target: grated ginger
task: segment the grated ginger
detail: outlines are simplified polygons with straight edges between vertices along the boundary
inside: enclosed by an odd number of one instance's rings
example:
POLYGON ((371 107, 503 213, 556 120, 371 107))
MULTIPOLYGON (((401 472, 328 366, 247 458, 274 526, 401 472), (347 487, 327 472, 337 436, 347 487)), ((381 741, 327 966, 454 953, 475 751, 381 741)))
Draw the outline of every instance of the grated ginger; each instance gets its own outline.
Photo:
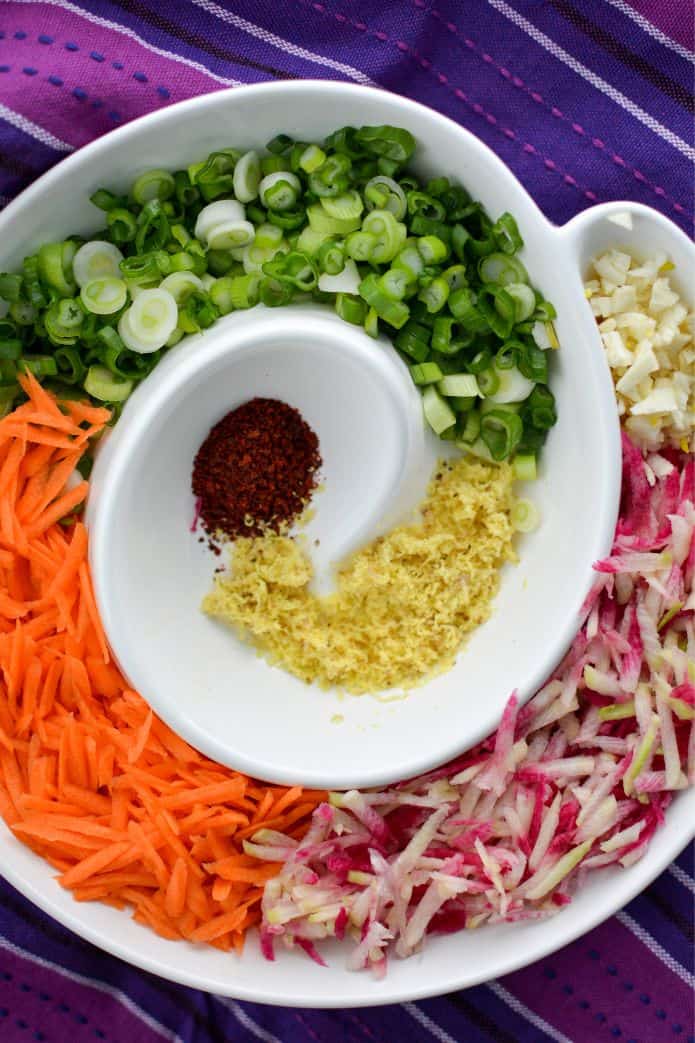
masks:
POLYGON ((307 555, 291 537, 273 534, 237 540, 230 552, 230 570, 216 578, 213 590, 203 601, 203 611, 230 624, 273 664, 282 666, 307 683, 318 682, 322 687, 337 686, 357 695, 394 687, 410 688, 451 667, 466 635, 486 620, 499 585, 499 570, 504 562, 514 560, 510 514, 512 503, 512 467, 463 458, 450 462, 440 462, 420 511, 420 521, 394 529, 357 552, 338 571, 336 592, 320 598, 309 590, 313 567, 307 555))

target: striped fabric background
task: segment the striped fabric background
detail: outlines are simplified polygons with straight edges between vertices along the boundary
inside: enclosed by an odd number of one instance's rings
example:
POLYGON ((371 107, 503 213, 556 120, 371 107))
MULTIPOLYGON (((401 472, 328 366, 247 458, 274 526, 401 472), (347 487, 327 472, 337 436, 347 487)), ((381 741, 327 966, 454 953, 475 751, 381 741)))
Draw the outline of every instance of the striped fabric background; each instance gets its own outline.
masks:
MULTIPOLYGON (((130 119, 187 97, 226 86, 283 78, 320 77, 380 85, 428 104, 471 129, 504 159, 551 218, 560 223, 592 203, 626 197, 655 206, 691 234, 693 218, 693 6, 690 0, 239 0, 122 0, 0 0, 0 206, 67 153, 130 119)), ((0 1041, 151 1043, 162 1039, 190 1043, 334 1043, 389 1043, 396 1039, 467 1043, 602 1043, 693 1043, 693 857, 691 849, 622 913, 550 958, 498 981, 444 998, 371 1010, 332 1012, 275 1009, 215 998, 135 971, 92 948, 37 911, 7 885, 0 885, 0 1041)))

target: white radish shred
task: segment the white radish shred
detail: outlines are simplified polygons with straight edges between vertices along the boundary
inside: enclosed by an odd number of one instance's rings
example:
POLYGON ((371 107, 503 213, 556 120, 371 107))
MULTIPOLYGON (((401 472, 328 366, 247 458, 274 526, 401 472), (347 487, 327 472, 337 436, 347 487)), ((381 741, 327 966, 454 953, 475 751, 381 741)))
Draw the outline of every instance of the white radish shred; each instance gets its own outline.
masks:
MULTIPOLYGON (((284 863, 280 873, 265 886, 261 946, 270 958, 274 944, 303 948, 315 959, 321 959, 313 945, 325 938, 345 938, 353 943, 347 967, 384 973, 389 950, 402 958, 414 953, 433 933, 548 917, 567 904, 585 874, 603 867, 633 865, 644 853, 674 793, 695 779, 695 458, 674 455, 669 467, 648 465, 625 436, 623 510, 610 557, 597 565, 597 580, 584 608, 584 624, 555 677, 522 708, 512 695, 497 733, 447 766, 384 790, 335 794, 315 811, 308 834, 300 841, 263 829, 246 843, 246 853, 284 863), (629 594, 618 601, 614 596, 619 576, 629 580, 629 594), (623 691, 622 677, 630 679, 630 691, 623 691)), ((606 260, 604 267, 617 277, 631 261, 619 254, 606 260)))

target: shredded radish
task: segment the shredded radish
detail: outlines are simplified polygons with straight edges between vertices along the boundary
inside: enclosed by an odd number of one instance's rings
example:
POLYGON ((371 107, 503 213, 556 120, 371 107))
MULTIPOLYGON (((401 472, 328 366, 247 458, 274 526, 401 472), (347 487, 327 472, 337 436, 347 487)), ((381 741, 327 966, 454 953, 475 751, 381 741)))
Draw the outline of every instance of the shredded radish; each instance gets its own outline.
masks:
POLYGON ((496 734, 446 767, 378 792, 335 794, 315 811, 310 831, 300 843, 264 829, 245 845, 248 853, 285 863, 278 876, 267 883, 263 903, 262 949, 271 959, 274 942, 303 948, 318 961, 314 943, 332 937, 354 941, 347 966, 384 975, 388 951, 405 958, 418 949, 427 935, 494 923, 537 920, 560 910, 591 868, 631 865, 643 855, 674 793, 695 780, 695 459, 675 452, 650 457, 649 465, 625 436, 622 510, 610 558, 596 564, 597 581, 584 607, 584 624, 556 675, 522 708, 512 694, 496 734))

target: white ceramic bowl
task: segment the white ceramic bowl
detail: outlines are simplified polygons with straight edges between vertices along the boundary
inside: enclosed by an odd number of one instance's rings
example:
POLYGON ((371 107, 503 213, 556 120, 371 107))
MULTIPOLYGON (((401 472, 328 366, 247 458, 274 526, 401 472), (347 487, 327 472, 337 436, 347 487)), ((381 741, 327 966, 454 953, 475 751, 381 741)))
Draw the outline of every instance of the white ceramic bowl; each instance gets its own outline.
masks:
MULTIPOLYGON (((443 758, 495 726, 509 687, 523 683, 525 694, 542 679, 551 658, 546 649, 552 640, 556 655, 571 638, 576 610, 590 579, 589 563, 606 549, 614 519, 617 494, 617 431, 614 406, 595 328, 583 298, 581 276, 590 255, 608 245, 623 243, 642 254, 666 248, 681 271, 692 271, 693 251, 685 236, 655 211, 628 203, 593 208, 560 229, 549 225, 501 161, 467 132, 417 104, 386 94, 339 84, 301 82, 242 89, 199 98, 137 121, 84 149, 47 174, 0 216, 0 268, 11 268, 33 246, 69 230, 91 232, 99 226, 83 200, 100 184, 127 185, 138 171, 153 166, 174 167, 221 144, 262 142, 285 126, 311 138, 347 122, 394 122, 408 126, 422 143, 422 168, 450 172, 473 190, 491 212, 509 209, 516 214, 527 243, 525 259, 535 283, 559 305, 558 329, 563 345, 556 383, 561 417, 545 453, 544 474, 537 487, 545 528, 524 543, 522 565, 506 577, 495 618, 503 617, 505 601, 518 607, 494 642, 482 630, 468 649, 470 657, 486 650, 488 661, 473 686, 461 666, 449 676, 457 681, 449 699, 429 686, 404 703, 407 725, 394 727, 396 707, 382 707, 368 699, 342 701, 338 711, 350 716, 340 738, 353 753, 342 780, 365 784, 392 775, 382 762, 387 756, 394 775, 425 766, 424 745, 434 734, 443 758), (562 586, 571 606, 563 622, 549 617, 544 604, 562 586), (634 217, 630 234, 608 220, 621 210, 634 217), (499 692, 489 682, 498 659, 508 668, 499 692), (406 756, 397 765, 400 744, 405 742, 406 756), (566 500, 576 505, 574 517, 566 508, 566 500), (597 396, 597 409, 587 398, 597 396)), ((286 1005, 339 1007, 394 1002, 442 993, 496 977, 554 951, 608 916, 644 887, 670 862, 693 833, 695 790, 679 794, 646 857, 630 870, 596 875, 568 908, 549 922, 490 928, 436 939, 409 961, 392 961, 385 981, 344 971, 344 953, 331 952, 329 969, 323 971, 299 954, 281 953, 275 965, 264 962, 251 938, 241 960, 205 947, 166 942, 117 911, 96 903, 77 903, 53 881, 54 870, 15 839, 0 821, 0 871, 26 896, 83 937, 138 966, 173 980, 224 995, 286 1005)), ((319 724, 304 747, 304 781, 333 776, 332 765, 321 755, 319 724)), ((283 774, 273 758, 287 747, 282 736, 266 749, 270 776, 283 774)), ((185 345, 157 373, 185 365, 185 345)), ((144 387, 132 404, 135 415, 146 408, 150 391, 144 387)), ((389 377, 380 385, 383 399, 400 394, 389 377)), ((329 717, 323 694, 312 705, 329 717)), ((275 718, 268 728, 268 738, 282 729, 275 718)), ((155 703, 157 693, 144 692, 155 703)))
POLYGON ((324 491, 313 498, 316 517, 306 535, 323 575, 351 549, 422 498, 440 443, 424 434, 419 398, 392 346, 378 345, 319 306, 240 313, 173 350, 127 405, 96 468, 89 515, 96 596, 114 652, 128 678, 173 728, 214 759, 272 781, 338 788, 391 782, 441 763, 492 731, 513 688, 525 699, 545 680, 576 632, 579 608, 592 580, 592 563, 608 551, 615 521, 620 475, 618 428, 611 383, 591 316, 584 305, 575 239, 550 225, 494 153, 453 123, 394 95, 341 85, 293 84, 212 95, 128 129, 117 148, 95 155, 88 164, 74 161, 70 195, 61 208, 61 231, 74 227, 86 194, 100 183, 122 189, 147 165, 180 166, 227 142, 256 147, 287 126, 301 139, 315 141, 335 127, 367 121, 408 126, 418 140, 417 166, 424 175, 445 174, 465 184, 494 216, 507 209, 516 215, 526 246, 523 256, 533 281, 557 307, 560 344, 552 381, 560 417, 542 456, 541 477, 531 490, 542 514, 540 531, 519 541, 520 564, 505 569, 491 619, 470 637, 453 669, 397 701, 368 696, 357 698, 308 686, 267 663, 222 625, 201 614, 200 604, 219 562, 189 530, 193 509, 190 476, 194 455, 211 426, 233 407, 255 395, 281 398, 298 407, 318 434, 324 458, 324 491))

